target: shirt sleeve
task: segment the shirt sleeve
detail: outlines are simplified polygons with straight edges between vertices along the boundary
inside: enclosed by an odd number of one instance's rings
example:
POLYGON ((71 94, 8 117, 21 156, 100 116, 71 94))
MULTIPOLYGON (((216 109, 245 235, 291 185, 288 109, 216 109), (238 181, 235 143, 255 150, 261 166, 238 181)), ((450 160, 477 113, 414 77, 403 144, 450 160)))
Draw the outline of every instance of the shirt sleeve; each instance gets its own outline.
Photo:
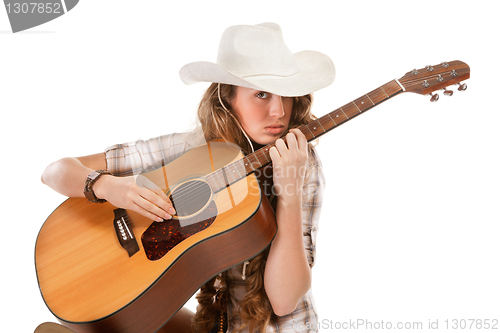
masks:
POLYGON ((302 203, 303 238, 308 260, 310 267, 314 267, 316 248, 316 241, 324 188, 325 186, 325 181, 321 162, 315 149, 313 148, 309 150, 310 155, 308 161, 308 167, 303 188, 302 203))
POLYGON ((139 140, 135 142, 114 145, 105 149, 106 160, 107 164, 107 170, 116 176, 127 176, 139 174, 153 170, 163 166, 174 160, 190 149, 204 142, 202 134, 198 131, 183 133, 175 133, 161 136, 146 140, 139 140))

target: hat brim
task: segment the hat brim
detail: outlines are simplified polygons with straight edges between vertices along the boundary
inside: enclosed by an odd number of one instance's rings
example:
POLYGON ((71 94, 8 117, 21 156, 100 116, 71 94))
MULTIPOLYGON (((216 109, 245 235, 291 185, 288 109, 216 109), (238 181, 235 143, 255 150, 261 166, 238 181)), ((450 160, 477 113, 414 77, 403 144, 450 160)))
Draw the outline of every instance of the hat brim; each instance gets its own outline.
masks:
POLYGON ((291 97, 306 95, 319 90, 329 85, 334 81, 335 75, 335 68, 333 63, 330 58, 322 53, 315 51, 302 51, 294 54, 294 58, 297 68, 297 73, 289 76, 265 75, 239 76, 232 73, 214 63, 202 61, 203 62, 193 62, 182 67, 179 73, 182 81, 187 84, 191 84, 201 82, 208 82, 228 84, 264 91, 282 96, 291 97))

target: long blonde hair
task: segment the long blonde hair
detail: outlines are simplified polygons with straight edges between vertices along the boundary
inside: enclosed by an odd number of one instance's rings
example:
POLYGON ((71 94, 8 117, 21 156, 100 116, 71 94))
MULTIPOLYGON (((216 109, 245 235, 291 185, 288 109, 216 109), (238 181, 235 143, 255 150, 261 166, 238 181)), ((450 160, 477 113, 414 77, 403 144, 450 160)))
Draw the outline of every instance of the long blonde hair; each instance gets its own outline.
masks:
MULTIPOLYGON (((246 155, 252 151, 251 144, 246 137, 236 115, 231 108, 232 102, 236 95, 236 86, 212 83, 203 96, 198 109, 198 118, 201 124, 206 140, 221 139, 238 144, 246 155)), ((252 259, 247 267, 245 284, 247 292, 239 304, 239 311, 237 315, 243 320, 243 325, 236 332, 248 326, 250 332, 263 332, 272 319, 273 311, 264 288, 264 274, 269 248, 252 259)), ((221 312, 225 312, 229 296, 228 291, 231 286, 225 271, 203 285, 196 297, 199 303, 198 308, 193 320, 193 328, 195 332, 204 333, 209 332, 219 320, 221 312)), ((317 118, 311 112, 312 94, 295 97, 288 129, 299 127, 317 118)))

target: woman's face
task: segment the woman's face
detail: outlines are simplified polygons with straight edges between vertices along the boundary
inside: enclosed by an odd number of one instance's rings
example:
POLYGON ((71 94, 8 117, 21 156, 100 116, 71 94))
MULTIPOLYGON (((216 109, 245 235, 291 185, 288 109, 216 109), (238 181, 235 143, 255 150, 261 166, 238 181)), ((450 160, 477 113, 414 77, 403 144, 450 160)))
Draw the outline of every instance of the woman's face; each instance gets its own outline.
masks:
POLYGON ((275 141, 279 138, 284 135, 288 128, 293 106, 294 97, 283 97, 262 91, 238 86, 236 89, 236 93, 232 102, 232 106, 243 128, 253 141, 259 144, 266 145, 275 141))

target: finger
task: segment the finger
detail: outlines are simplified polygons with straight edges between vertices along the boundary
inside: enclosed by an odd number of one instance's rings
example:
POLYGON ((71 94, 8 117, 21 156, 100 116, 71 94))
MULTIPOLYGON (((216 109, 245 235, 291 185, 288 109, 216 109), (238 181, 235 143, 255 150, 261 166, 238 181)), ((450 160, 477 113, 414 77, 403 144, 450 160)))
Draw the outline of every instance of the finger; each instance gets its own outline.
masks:
MULTIPOLYGON (((159 201, 155 198, 150 196, 146 196, 146 198, 161 207, 165 210, 170 212, 171 214, 175 214, 175 211, 171 202, 169 198, 161 188, 146 177, 141 175, 136 175, 136 183, 140 188, 144 189, 148 189, 157 195, 158 195, 161 200, 159 201)), ((141 191, 144 194, 148 195, 148 192, 141 191)))
POLYGON ((269 151, 269 154, 273 163, 274 164, 276 165, 278 163, 280 156, 278 149, 275 147, 271 147, 269 151))
MULTIPOLYGON (((175 214, 175 210, 173 206, 173 204, 170 199, 162 189, 158 189, 154 191, 160 198, 160 199, 164 200, 165 203, 166 201, 166 211, 170 213, 171 214, 175 214)), ((162 205, 161 207, 163 207, 162 205)))
POLYGON ((292 149, 298 149, 298 145, 296 135, 294 132, 289 132, 286 137, 287 143, 286 141, 289 150, 292 149))
POLYGON ((307 143, 308 145, 307 139, 303 133, 303 132, 298 129, 292 129, 291 132, 293 132, 296 136, 297 141, 299 150, 307 150, 307 143))
POLYGON ((139 206, 151 213, 161 218, 170 219, 171 215, 169 211, 170 206, 163 200, 154 192, 148 189, 141 191, 139 196, 134 202, 139 206))
POLYGON ((161 189, 149 190, 145 190, 140 192, 140 195, 147 200, 151 202, 157 206, 162 209, 167 213, 171 214, 175 214, 175 210, 173 207, 173 205, 167 195, 161 189))
POLYGON ((153 220, 157 222, 161 222, 164 220, 162 219, 167 219, 166 217, 162 217, 154 214, 134 202, 132 207, 130 208, 133 210, 147 218, 151 220, 153 220))
POLYGON ((288 149, 286 144, 284 140, 281 138, 277 140, 276 139, 275 146, 277 150, 280 154, 280 156, 283 151, 284 153, 286 149, 288 149))

